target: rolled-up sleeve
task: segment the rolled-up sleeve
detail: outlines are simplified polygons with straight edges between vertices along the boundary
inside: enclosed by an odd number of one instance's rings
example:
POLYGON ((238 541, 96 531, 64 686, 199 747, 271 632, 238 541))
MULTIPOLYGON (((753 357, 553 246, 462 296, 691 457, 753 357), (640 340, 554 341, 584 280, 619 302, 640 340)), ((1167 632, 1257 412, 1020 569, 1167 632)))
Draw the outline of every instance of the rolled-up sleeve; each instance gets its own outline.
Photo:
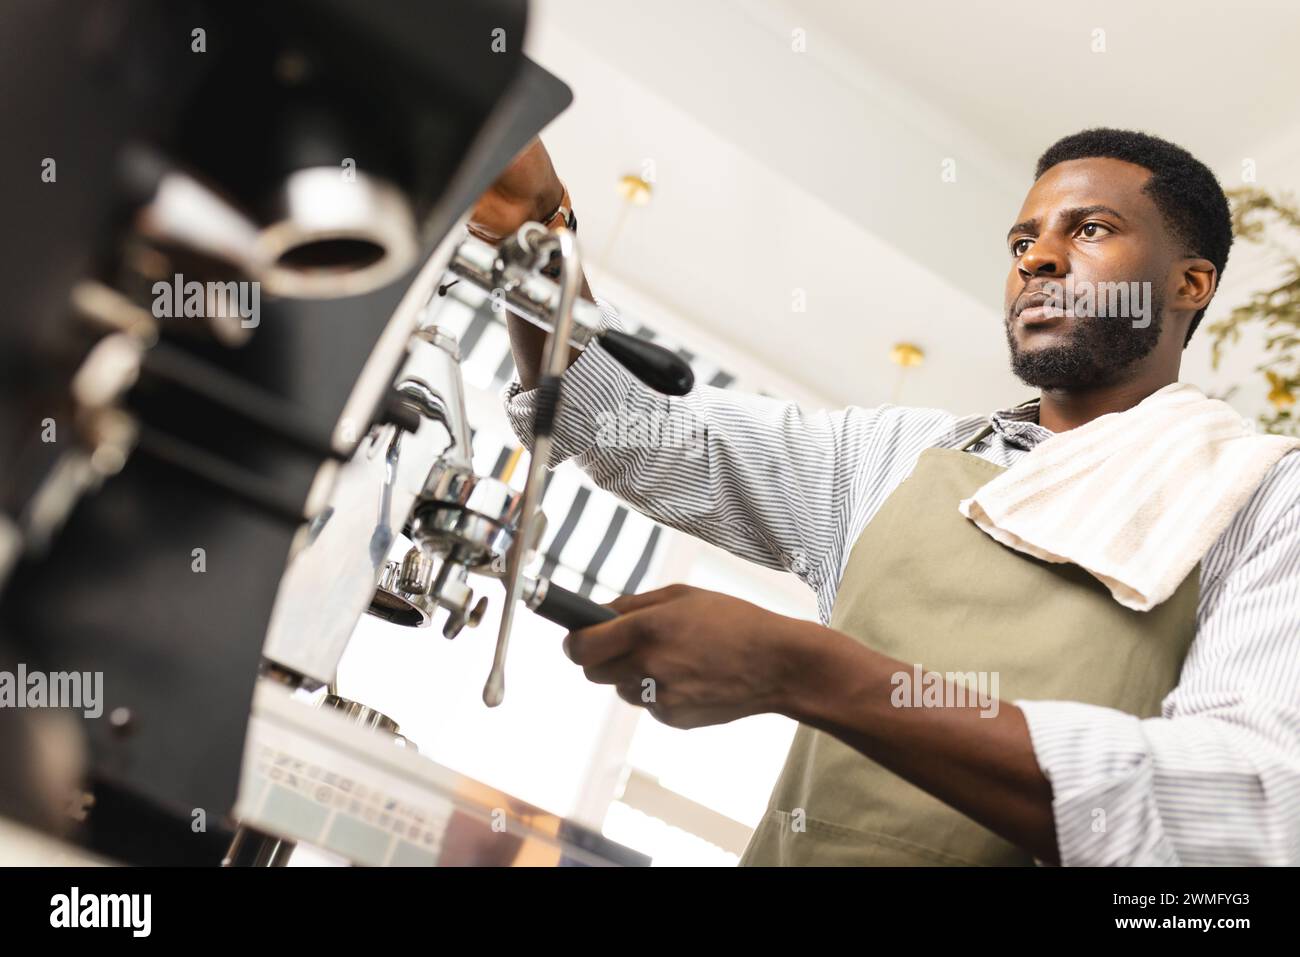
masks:
MULTIPOLYGON (((555 420, 551 453, 547 464, 551 469, 562 462, 591 450, 598 438, 602 420, 626 405, 637 381, 595 340, 570 366, 564 376, 561 403, 555 420)), ((517 371, 502 393, 506 415, 512 429, 525 447, 531 449, 533 444, 533 428, 537 390, 523 390, 517 371)), ((596 298, 601 317, 600 330, 623 330, 623 324, 616 310, 607 301, 596 298)))
POLYGON ((1060 862, 1066 865, 1300 865, 1300 504, 1290 507, 1217 583, 1176 689, 1165 698, 1160 717, 1142 719, 1112 709, 1073 702, 1014 701, 1026 716, 1037 761, 1051 783, 1060 862))

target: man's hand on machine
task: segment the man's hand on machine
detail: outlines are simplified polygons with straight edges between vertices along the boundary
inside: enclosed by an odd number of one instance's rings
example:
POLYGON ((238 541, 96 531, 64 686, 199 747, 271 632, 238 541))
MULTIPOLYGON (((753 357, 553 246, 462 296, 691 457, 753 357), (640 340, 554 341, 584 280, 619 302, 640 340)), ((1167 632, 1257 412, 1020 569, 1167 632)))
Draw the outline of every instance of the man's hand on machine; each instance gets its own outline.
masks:
POLYGON ((819 643, 845 641, 845 636, 815 624, 779 615, 726 595, 684 585, 673 585, 653 591, 620 597, 609 605, 619 617, 569 633, 563 644, 567 655, 583 668, 590 681, 615 686, 620 697, 629 703, 647 708, 658 720, 673 727, 686 728, 724 723, 753 714, 772 712, 789 714, 798 709, 802 684, 816 671, 805 666, 819 643))
MULTIPOLYGON (((511 162, 477 201, 469 217, 467 228, 477 239, 496 244, 528 221, 545 222, 564 200, 565 189, 557 174, 549 154, 539 138, 535 137, 511 162)), ((545 335, 541 329, 507 312, 506 323, 520 380, 524 391, 536 388, 545 335)), ((594 303, 594 297, 584 274, 581 279, 580 296, 594 303)), ((569 363, 576 361, 580 354, 576 347, 569 350, 569 363)))
POLYGON ((544 220, 560 203, 565 192, 547 151, 539 138, 535 138, 513 160, 479 199, 470 215, 469 230, 480 238, 495 242, 518 229, 524 222, 544 220))

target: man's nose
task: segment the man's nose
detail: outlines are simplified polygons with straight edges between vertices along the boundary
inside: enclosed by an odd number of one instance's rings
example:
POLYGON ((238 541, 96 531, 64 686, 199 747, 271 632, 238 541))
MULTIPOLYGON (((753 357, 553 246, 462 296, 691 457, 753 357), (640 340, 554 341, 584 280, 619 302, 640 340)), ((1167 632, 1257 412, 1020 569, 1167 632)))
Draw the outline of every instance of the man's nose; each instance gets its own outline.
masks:
POLYGON ((1068 271, 1068 260, 1063 249, 1056 243, 1046 238, 1040 237, 1020 259, 1018 266, 1018 270, 1023 280, 1027 281, 1036 276, 1064 276, 1068 271))

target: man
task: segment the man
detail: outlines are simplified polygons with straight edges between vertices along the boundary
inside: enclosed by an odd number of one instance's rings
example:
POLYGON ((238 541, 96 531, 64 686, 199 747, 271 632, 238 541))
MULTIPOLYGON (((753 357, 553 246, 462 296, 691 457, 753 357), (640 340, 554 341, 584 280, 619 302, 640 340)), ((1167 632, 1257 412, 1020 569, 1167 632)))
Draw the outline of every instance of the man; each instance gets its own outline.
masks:
MULTIPOLYGON (((568 635, 565 651, 587 674, 676 728, 714 724, 761 712, 780 712, 801 722, 787 763, 744 864, 1300 864, 1300 453, 1280 457, 1173 595, 1146 612, 1123 607, 1080 567, 1036 561, 989 538, 956 510, 959 501, 1054 436, 1130 409, 1177 380, 1181 355, 1217 288, 1232 240, 1228 203, 1212 173, 1183 149, 1149 135, 1100 128, 1064 138, 1046 152, 1007 240, 1006 331, 1014 373, 1041 393, 1039 400, 984 417, 888 406, 808 414, 791 404, 699 386, 686 398, 666 399, 643 387, 596 345, 568 371, 553 463, 572 457, 595 481, 650 516, 764 565, 793 570, 818 593, 821 625, 787 618, 723 595, 678 585, 616 600, 618 619, 568 635), (703 425, 703 449, 628 449, 599 441, 603 414, 688 416, 703 425), (1052 308, 1050 283, 1139 283, 1151 292, 1142 321, 1112 321, 1052 308), (911 708, 899 698, 900 677, 919 673, 979 672, 1002 679, 1000 701, 911 708)), ((529 218, 549 218, 567 197, 539 142, 521 155, 475 209, 472 229, 499 236, 529 218)), ((520 377, 505 397, 513 427, 528 444, 541 336, 513 318, 509 328, 520 377)))

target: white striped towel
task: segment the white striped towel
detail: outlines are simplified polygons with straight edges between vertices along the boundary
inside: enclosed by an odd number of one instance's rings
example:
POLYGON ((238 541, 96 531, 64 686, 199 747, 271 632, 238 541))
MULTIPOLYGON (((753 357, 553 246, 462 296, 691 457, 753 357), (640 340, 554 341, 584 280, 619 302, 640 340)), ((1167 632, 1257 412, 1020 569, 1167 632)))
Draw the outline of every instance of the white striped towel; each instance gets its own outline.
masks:
POLYGON ((959 504, 959 511, 1001 544, 1049 562, 1077 564, 1103 582, 1121 605, 1144 612, 1167 600, 1206 553, 1273 466, 1285 453, 1300 447, 1300 439, 1261 434, 1226 403, 1208 398, 1192 384, 1173 382, 1126 411, 1107 414, 1041 442, 1022 459, 959 504))

